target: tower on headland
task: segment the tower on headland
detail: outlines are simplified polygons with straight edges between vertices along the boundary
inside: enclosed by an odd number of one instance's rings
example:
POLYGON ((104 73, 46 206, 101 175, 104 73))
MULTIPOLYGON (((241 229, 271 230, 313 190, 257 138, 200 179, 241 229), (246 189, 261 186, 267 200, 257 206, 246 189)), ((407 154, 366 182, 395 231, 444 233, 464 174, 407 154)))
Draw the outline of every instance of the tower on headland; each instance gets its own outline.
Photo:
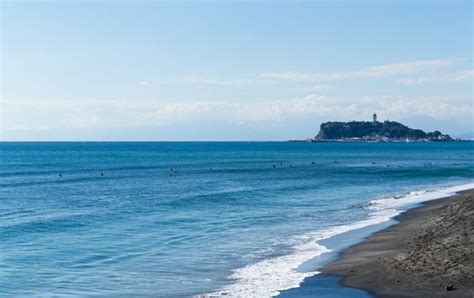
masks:
POLYGON ((373 122, 376 123, 377 121, 377 115, 375 112, 373 115, 373 122))

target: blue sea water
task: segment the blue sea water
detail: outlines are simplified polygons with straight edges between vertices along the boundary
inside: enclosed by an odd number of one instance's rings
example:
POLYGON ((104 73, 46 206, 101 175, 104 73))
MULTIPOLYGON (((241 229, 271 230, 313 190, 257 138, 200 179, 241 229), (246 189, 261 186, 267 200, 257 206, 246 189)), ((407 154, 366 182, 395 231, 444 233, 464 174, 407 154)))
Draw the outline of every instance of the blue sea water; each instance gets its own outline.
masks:
POLYGON ((277 294, 283 290, 298 287, 304 279, 316 275, 325 254, 332 249, 322 244, 332 237, 384 222, 415 204, 473 186, 474 176, 474 144, 470 142, 432 143, 298 143, 276 142, 90 142, 12 143, 4 142, 0 144, 0 295, 142 295, 165 296, 218 295, 266 297, 277 294))

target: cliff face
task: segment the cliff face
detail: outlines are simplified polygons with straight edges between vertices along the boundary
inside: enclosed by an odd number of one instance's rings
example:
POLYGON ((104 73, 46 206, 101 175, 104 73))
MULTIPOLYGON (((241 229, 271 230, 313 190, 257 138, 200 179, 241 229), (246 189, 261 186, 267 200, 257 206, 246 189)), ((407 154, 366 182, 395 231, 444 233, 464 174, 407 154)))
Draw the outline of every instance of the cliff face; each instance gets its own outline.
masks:
POLYGON ((377 138, 400 139, 410 139, 417 140, 424 139, 446 141, 451 139, 448 135, 444 135, 438 131, 427 133, 419 129, 412 129, 400 123, 391 121, 379 122, 373 122, 353 121, 351 122, 330 122, 322 123, 316 139, 322 140, 359 138, 377 138))

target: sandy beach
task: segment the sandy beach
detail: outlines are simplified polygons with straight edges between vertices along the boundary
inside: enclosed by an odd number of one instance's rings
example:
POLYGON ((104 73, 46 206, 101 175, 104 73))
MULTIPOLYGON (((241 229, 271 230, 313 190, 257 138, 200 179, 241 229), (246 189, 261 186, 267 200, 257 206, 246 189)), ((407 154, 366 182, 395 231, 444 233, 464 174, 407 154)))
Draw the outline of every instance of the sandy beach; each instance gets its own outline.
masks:
POLYGON ((400 223, 374 234, 365 241, 346 250, 342 253, 341 258, 325 267, 321 270, 323 274, 342 275, 344 285, 356 288, 365 289, 373 293, 378 297, 474 297, 474 190, 462 191, 454 196, 433 201, 424 204, 401 215, 396 218, 400 223))

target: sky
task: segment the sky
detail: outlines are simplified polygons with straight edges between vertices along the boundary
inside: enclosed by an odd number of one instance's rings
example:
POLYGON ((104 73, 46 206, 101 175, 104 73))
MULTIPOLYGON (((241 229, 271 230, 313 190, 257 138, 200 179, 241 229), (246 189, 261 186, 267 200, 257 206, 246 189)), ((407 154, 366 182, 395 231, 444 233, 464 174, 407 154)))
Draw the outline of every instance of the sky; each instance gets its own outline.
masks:
POLYGON ((284 140, 309 138, 317 134, 321 121, 370 120, 373 113, 377 113, 379 120, 399 121, 412 127, 458 135, 474 133, 473 60, 473 1, 188 1, 1 1, 0 103, 0 140, 77 141, 137 140, 166 141, 284 140))

